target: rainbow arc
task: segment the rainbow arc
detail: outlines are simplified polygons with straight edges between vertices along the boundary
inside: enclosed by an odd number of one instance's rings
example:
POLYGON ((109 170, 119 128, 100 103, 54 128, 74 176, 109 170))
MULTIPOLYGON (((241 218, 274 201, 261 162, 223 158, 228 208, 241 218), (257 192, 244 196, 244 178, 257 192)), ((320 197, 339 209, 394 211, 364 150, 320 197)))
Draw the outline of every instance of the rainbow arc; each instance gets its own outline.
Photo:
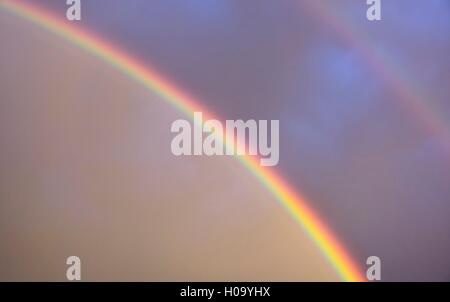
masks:
MULTIPOLYGON (((161 73, 147 65, 142 64, 102 39, 59 19, 46 10, 22 1, 3 0, 0 4, 0 8, 35 24, 57 35, 65 40, 95 56, 141 84, 178 110, 185 114, 188 118, 193 119, 195 112, 202 112, 205 119, 215 119, 220 120, 199 102, 179 88, 170 83, 161 73)), ((317 214, 309 207, 310 202, 293 189, 281 176, 272 169, 260 166, 258 158, 253 156, 236 156, 235 158, 268 190, 302 228, 314 242, 342 279, 348 281, 365 281, 364 276, 357 265, 343 245, 317 214)))

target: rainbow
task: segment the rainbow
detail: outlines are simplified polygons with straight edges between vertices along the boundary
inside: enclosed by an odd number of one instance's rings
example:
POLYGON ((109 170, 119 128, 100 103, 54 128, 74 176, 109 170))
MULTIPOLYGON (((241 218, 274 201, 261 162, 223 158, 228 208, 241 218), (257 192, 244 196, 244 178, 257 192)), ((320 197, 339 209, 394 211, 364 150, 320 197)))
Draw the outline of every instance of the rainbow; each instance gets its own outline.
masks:
MULTIPOLYGON (((0 8, 35 24, 53 33, 102 60, 141 84, 154 93, 160 96, 168 103, 192 119, 194 112, 201 111, 206 119, 218 119, 186 93, 174 86, 158 72, 149 66, 145 66, 118 49, 97 37, 71 25, 59 19, 50 13, 36 6, 23 2, 8 0, 3 0, 0 4, 0 8)), ((306 199, 301 196, 291 187, 274 171, 266 167, 261 167, 255 157, 247 156, 236 156, 242 164, 274 196, 293 218, 306 232, 343 280, 348 281, 365 281, 366 279, 343 245, 319 217, 310 207, 306 199)))
POLYGON ((333 9, 332 4, 325 4, 323 1, 312 0, 299 2, 303 8, 309 11, 311 15, 318 19, 334 32, 347 45, 355 50, 357 54, 365 63, 379 80, 387 86, 396 97, 395 99, 401 107, 413 117, 427 134, 436 138, 445 153, 446 157, 450 160, 450 129, 445 117, 438 113, 441 111, 436 107, 430 99, 426 97, 422 91, 419 91, 419 85, 406 74, 400 67, 377 51, 375 46, 366 35, 358 31, 358 25, 352 25, 345 17, 339 16, 336 8, 333 9))

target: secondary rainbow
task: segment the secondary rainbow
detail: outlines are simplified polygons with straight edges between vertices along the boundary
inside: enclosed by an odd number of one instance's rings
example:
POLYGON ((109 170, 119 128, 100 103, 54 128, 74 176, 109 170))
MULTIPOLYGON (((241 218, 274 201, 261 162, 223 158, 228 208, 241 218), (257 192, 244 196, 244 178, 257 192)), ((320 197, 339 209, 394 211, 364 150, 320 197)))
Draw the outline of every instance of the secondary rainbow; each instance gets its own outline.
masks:
MULTIPOLYGON (((214 115, 198 102, 180 89, 172 85, 166 78, 149 66, 145 66, 110 44, 103 40, 63 21, 43 9, 27 3, 19 1, 3 0, 0 4, 1 8, 36 24, 74 44, 113 66, 131 78, 137 81, 192 119, 194 111, 201 111, 206 119, 217 119, 214 115)), ((286 209, 314 242, 342 279, 348 281, 365 281, 363 274, 342 244, 332 232, 309 206, 307 200, 301 196, 292 188, 274 171, 266 167, 261 167, 255 157, 244 156, 235 157, 261 182, 286 209)))
POLYGON ((344 43, 353 49, 378 78, 396 96, 395 100, 410 114, 429 135, 437 139, 443 149, 448 160, 450 160, 450 127, 446 119, 431 99, 425 96, 423 92, 419 90, 420 83, 416 83, 407 73, 407 70, 402 70, 391 60, 381 54, 373 44, 368 36, 359 31, 359 26, 351 24, 345 17, 340 16, 337 9, 333 9, 332 4, 326 4, 321 1, 311 0, 313 1, 300 1, 302 8, 307 9, 311 15, 317 18, 329 28, 337 34, 344 43))

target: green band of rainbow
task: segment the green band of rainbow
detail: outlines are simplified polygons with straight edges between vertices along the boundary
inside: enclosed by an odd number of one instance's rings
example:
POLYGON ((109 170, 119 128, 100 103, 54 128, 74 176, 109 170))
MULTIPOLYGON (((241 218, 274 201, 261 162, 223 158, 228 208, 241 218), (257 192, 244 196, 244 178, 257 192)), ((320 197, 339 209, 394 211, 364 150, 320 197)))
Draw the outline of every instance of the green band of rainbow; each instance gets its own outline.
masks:
MULTIPOLYGON (((98 38, 60 20, 48 12, 42 9, 24 2, 4 0, 0 4, 1 8, 34 23, 59 36, 113 66, 131 78, 137 81, 153 92, 157 94, 170 104, 188 116, 192 119, 194 111, 201 111, 205 119, 214 119, 213 115, 192 98, 171 84, 155 70, 138 62, 116 48, 98 38)), ((257 158, 248 156, 235 156, 273 195, 286 209, 295 220, 306 232, 333 266, 342 279, 348 281, 365 281, 363 274, 340 242, 308 205, 307 201, 296 193, 279 175, 269 168, 260 166, 257 158)))

